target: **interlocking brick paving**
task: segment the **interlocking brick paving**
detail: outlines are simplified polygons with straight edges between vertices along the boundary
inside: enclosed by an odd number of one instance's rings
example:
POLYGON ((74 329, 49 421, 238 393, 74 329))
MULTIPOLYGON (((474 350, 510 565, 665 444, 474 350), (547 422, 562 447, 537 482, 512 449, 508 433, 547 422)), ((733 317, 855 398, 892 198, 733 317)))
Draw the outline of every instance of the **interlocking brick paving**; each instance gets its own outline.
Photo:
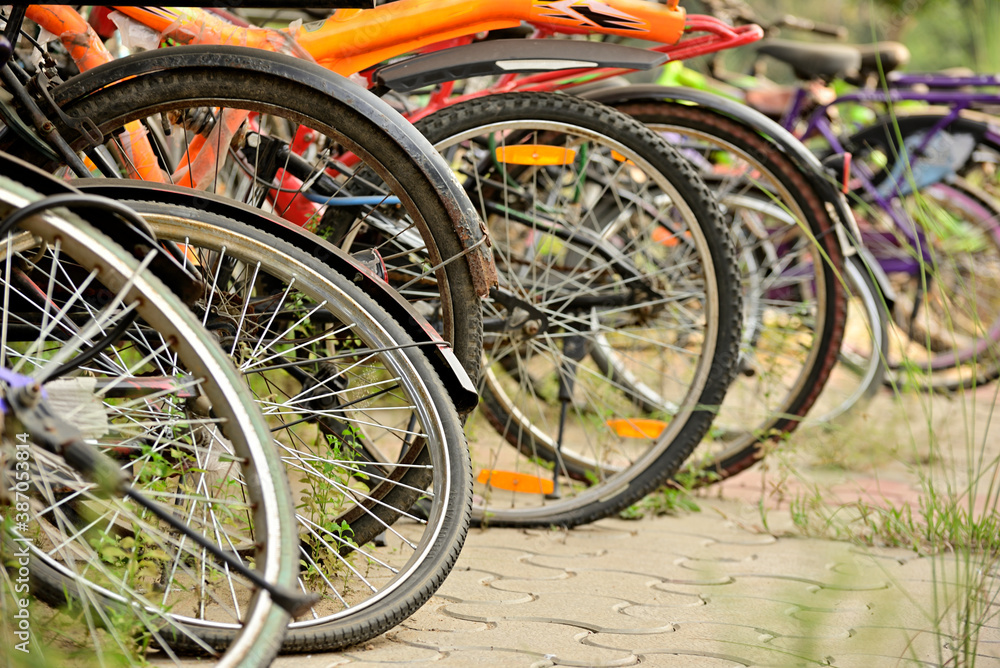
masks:
MULTIPOLYGON (((949 663, 960 616, 953 610, 934 609, 935 591, 940 603, 957 590, 962 560, 920 557, 911 551, 883 547, 867 549, 847 543, 787 536, 775 527, 791 526, 788 516, 778 509, 767 520, 774 534, 763 532, 757 511, 738 500, 702 499, 702 512, 633 521, 609 519, 574 530, 473 529, 456 569, 436 596, 407 621, 378 639, 336 654, 280 657, 276 668, 425 666, 431 668, 458 666, 648 666, 708 668, 829 665, 851 668, 937 666, 949 663)), ((989 597, 980 606, 994 616, 981 631, 976 651, 980 665, 1000 665, 1000 629, 989 597)), ((996 592, 991 572, 984 581, 996 592)))
MULTIPOLYGON (((696 497, 701 512, 635 520, 607 519, 574 530, 473 528, 457 566, 436 595, 402 625, 371 641, 333 654, 279 657, 276 668, 389 668, 487 668, 569 666, 646 666, 684 668, 835 666, 842 668, 918 668, 965 665, 973 658, 978 666, 1000 666, 1000 562, 986 555, 960 556, 945 551, 933 558, 905 549, 802 537, 801 526, 793 522, 791 500, 808 496, 830 510, 860 500, 872 506, 921 508, 919 476, 930 475, 924 463, 928 434, 911 434, 899 424, 930 422, 938 438, 933 467, 957 488, 975 450, 966 448, 967 435, 955 421, 956 407, 951 399, 914 396, 894 407, 891 398, 881 397, 843 433, 853 449, 843 469, 806 466, 786 476, 777 465, 757 467, 696 497), (870 451, 884 443, 893 447, 908 440, 889 461, 870 451), (971 625, 980 624, 975 645, 961 647, 971 625), (922 419, 922 402, 931 402, 932 415, 922 419), (860 461, 870 455, 877 466, 860 461)), ((1000 456, 1000 439, 990 439, 979 422, 971 436, 984 446, 984 462, 1000 456)), ((986 416, 996 397, 981 391, 974 396, 986 416)), ((995 500, 979 493, 977 512, 995 512, 995 500)), ((799 434, 813 448, 826 448, 815 432, 799 434)))

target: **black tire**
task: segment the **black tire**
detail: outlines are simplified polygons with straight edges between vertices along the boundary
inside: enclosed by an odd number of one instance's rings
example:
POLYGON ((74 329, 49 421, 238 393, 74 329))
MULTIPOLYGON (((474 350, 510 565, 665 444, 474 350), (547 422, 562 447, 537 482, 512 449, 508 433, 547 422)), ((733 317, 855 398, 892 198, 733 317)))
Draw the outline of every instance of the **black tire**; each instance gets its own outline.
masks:
MULTIPOLYGON (((421 119, 417 126, 438 149, 459 172, 490 229, 502 287, 546 322, 520 344, 518 331, 488 332, 481 410, 501 435, 492 441, 478 430, 470 437, 474 463, 483 465, 477 490, 484 500, 474 508, 474 521, 507 526, 577 525, 601 518, 631 505, 669 479, 704 436, 733 376, 740 337, 741 301, 732 242, 709 190, 686 162, 647 128, 605 106, 558 94, 494 95, 458 104, 421 119), (655 437, 623 435, 622 422, 634 423, 639 397, 629 388, 595 371, 583 352, 565 353, 574 338, 582 350, 599 345, 618 352, 618 360, 638 373, 659 374, 642 363, 643 345, 664 354, 645 358, 667 367, 666 357, 683 370, 663 381, 675 395, 655 437), (666 275, 673 269, 678 292, 691 285, 691 302, 707 322, 679 321, 663 305, 675 297, 666 275), (615 287, 646 285, 653 293, 635 297, 619 310, 574 301, 576 293, 604 299, 615 287), (575 147, 556 150, 554 164, 514 156, 517 141, 575 147), (560 499, 516 492, 496 481, 507 477, 523 491, 522 479, 544 492, 547 475, 560 499), (555 419, 575 433, 560 444, 556 426, 545 422, 552 412, 568 416, 555 419), (511 471, 498 470, 495 463, 511 455, 506 441, 521 452, 511 471), (574 397, 551 402, 543 385, 554 382, 574 397), (527 238, 552 237, 547 251, 527 238), (644 308, 651 309, 646 321, 637 314, 644 308), (504 143, 502 155, 489 142, 504 143), (658 231, 672 241, 654 241, 658 231), (559 183, 574 192, 563 196, 559 183), (621 349, 607 342, 617 337, 621 349), (613 428, 608 416, 620 419, 613 428), (580 325, 589 317, 597 324, 580 325), (653 203, 657 193, 665 203, 653 203)), ((499 296, 485 305, 490 323, 514 317, 519 307, 503 306, 499 296)))
MULTIPOLYGON (((225 352, 188 309, 147 266, 85 222, 59 208, 59 214, 29 216, 3 244, 2 297, 6 362, 44 384, 55 420, 64 420, 113 467, 124 469, 126 485, 105 493, 80 471, 80 461, 44 453, 41 445, 24 441, 26 458, 18 457, 30 479, 20 487, 31 518, 4 540, 0 549, 9 556, 15 540, 30 553, 31 594, 55 607, 70 605, 86 639, 104 634, 91 650, 102 660, 124 660, 139 633, 158 643, 180 638, 198 653, 214 649, 198 638, 198 623, 209 616, 236 620, 229 644, 214 648, 242 666, 268 666, 278 651, 289 617, 253 584, 235 574, 121 492, 132 489, 196 530, 280 589, 292 590, 296 577, 295 520, 286 480, 272 476, 279 463, 267 424, 225 352), (52 378, 52 359, 64 353, 70 360, 75 348, 85 373, 52 378), (21 282, 11 270, 30 257, 32 278, 21 282), (38 280, 41 298, 17 299, 17 293, 38 280), (128 325, 112 343, 104 335, 116 321, 128 325), (139 388, 134 394, 107 391, 132 384, 139 388), (32 312, 53 314, 48 328, 32 312), (126 306, 139 314, 139 319, 120 318, 126 306), (206 506, 219 513, 206 520, 206 506), (86 382, 106 382, 104 391, 86 382), (142 380, 156 383, 143 393, 142 380), (241 604, 229 605, 238 594, 241 604)), ((5 219, 13 203, 42 199, 4 178, 1 211, 5 219)), ((13 433, 3 438, 5 479, 14 480, 13 433)))
MULTIPOLYGON (((683 484, 709 484, 732 476, 754 464, 764 455, 769 443, 776 443, 798 427, 819 396, 838 358, 838 352, 843 337, 847 298, 841 275, 845 263, 834 225, 809 175, 805 174, 759 131, 735 119, 700 107, 661 101, 616 103, 615 107, 658 132, 681 137, 674 140, 682 147, 689 138, 693 147, 690 153, 703 156, 705 168, 717 163, 713 153, 728 154, 723 164, 735 156, 735 164, 756 169, 748 182, 743 172, 730 177, 706 174, 706 179, 730 213, 730 220, 739 213, 740 199, 732 195, 758 197, 763 193, 781 210, 775 214, 790 216, 791 228, 802 227, 798 235, 800 252, 813 254, 802 261, 812 268, 815 296, 811 312, 815 325, 763 327, 770 332, 786 329, 780 336, 786 342, 805 333, 809 338, 807 357, 794 363, 800 366, 789 386, 777 389, 781 396, 773 398, 772 376, 758 366, 743 369, 722 406, 716 441, 708 441, 696 452, 685 472, 683 484), (736 411, 742 398, 753 409, 736 411)), ((778 246, 773 238, 743 232, 736 254, 761 250, 765 245, 778 246)), ((764 330, 747 322, 743 345, 745 351, 756 349, 764 330)), ((768 258, 764 252, 756 261, 765 272, 769 265, 780 266, 786 255, 768 258)), ((744 292, 745 303, 757 302, 744 292)))
MULTIPOLYGON (((400 282, 425 274, 407 297, 427 302, 426 316, 438 325, 472 378, 478 372, 482 348, 481 313, 477 291, 488 277, 474 276, 465 255, 476 256, 482 249, 465 249, 483 236, 472 209, 443 163, 423 157, 425 142, 387 106, 358 87, 315 65, 276 54, 235 47, 179 47, 175 49, 149 52, 90 70, 52 91, 63 110, 72 117, 90 117, 102 131, 113 154, 126 154, 119 132, 127 121, 141 120, 154 139, 168 172, 182 162, 175 154, 170 160, 162 131, 167 111, 187 110, 187 115, 169 122, 175 138, 186 139, 194 132, 209 133, 220 113, 206 114, 208 108, 256 111, 286 122, 285 133, 308 127, 327 139, 313 145, 353 152, 368 175, 378 174, 379 182, 359 184, 350 175, 346 178, 367 195, 375 187, 400 199, 402 207, 342 207, 339 211, 355 211, 351 225, 363 227, 350 251, 381 245, 383 256, 397 256, 389 265, 406 276, 400 282), (426 249, 417 260, 401 250, 404 244, 370 223, 378 216, 415 226, 426 249), (464 240, 455 230, 465 225, 464 240)), ((235 141, 219 152, 229 157, 248 149, 245 135, 238 145, 235 141)), ((317 172, 320 166, 285 161, 280 164, 294 175, 294 165, 317 172)), ((218 173, 209 190, 214 190, 223 178, 218 173)), ((63 127, 64 136, 71 140, 75 135, 63 127)), ((354 174, 349 167, 339 173, 354 174)))
MULTIPOLYGON (((288 652, 327 651, 369 640, 405 620, 437 590, 457 560, 470 522, 471 495, 469 454, 459 418, 439 378, 410 337, 360 286, 293 246, 265 232, 232 219, 187 208, 128 199, 126 203, 145 217, 158 237, 205 253, 225 247, 227 255, 248 266, 262 262, 254 275, 257 285, 273 279, 277 292, 284 291, 291 277, 310 303, 326 302, 334 323, 350 323, 368 357, 379 359, 360 375, 378 381, 377 368, 393 371, 400 386, 393 393, 421 406, 413 409, 414 421, 382 419, 386 430, 408 427, 426 434, 402 449, 398 461, 348 459, 344 454, 323 458, 322 450, 310 449, 303 437, 291 435, 307 416, 300 386, 271 374, 264 391, 251 384, 277 437, 275 441, 293 485, 302 538, 314 537, 312 552, 303 545, 299 554, 304 571, 328 567, 323 577, 307 582, 304 574, 299 579, 300 590, 325 596, 315 608, 291 623, 281 650, 288 652), (355 500, 346 491, 344 505, 308 505, 304 488, 315 499, 325 483, 335 491, 350 485, 355 500), (424 524, 413 521, 411 508, 422 496, 427 496, 424 524), (352 545, 336 542, 338 534, 325 527, 349 525, 352 545), (345 565, 354 557, 369 560, 363 577, 345 565), (324 546, 340 547, 341 556, 328 561, 317 553, 324 546), (402 532, 414 545, 403 543, 394 524, 402 515, 402 532), (348 481, 363 471, 377 483, 348 481), (388 545, 371 544, 381 532, 387 532, 388 545), (365 581, 377 586, 378 592, 367 592, 365 581), (331 508, 338 514, 331 517, 319 512, 331 508), (351 601, 350 608, 338 608, 344 599, 351 601), (398 569, 398 574, 389 573, 384 563, 398 569)), ((337 435, 323 424, 322 414, 331 412, 346 425, 354 425, 390 456, 394 447, 374 425, 380 422, 378 400, 354 421, 348 407, 360 401, 354 397, 343 406, 316 411, 321 433, 337 435)), ((233 638, 230 628, 199 628, 199 637, 222 648, 233 638)), ((346 376, 357 363, 352 356, 343 372, 346 376)), ((326 323, 322 312, 310 318, 326 323)), ((307 360, 300 367, 311 368, 307 360)))

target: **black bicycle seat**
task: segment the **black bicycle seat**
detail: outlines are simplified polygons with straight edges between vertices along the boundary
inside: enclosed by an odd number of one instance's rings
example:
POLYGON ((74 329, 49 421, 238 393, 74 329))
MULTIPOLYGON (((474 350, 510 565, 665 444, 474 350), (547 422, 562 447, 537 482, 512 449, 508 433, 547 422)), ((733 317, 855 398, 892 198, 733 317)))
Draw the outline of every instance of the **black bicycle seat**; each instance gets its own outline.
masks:
POLYGON ((880 72, 887 74, 906 65, 910 59, 910 50, 902 43, 885 41, 872 44, 854 46, 861 55, 861 61, 860 72, 861 76, 866 78, 870 75, 878 76, 880 72))
POLYGON ((818 44, 780 40, 765 40, 757 44, 758 53, 767 55, 791 65, 797 77, 803 80, 840 78, 857 75, 861 66, 862 56, 856 47, 836 44, 818 44))

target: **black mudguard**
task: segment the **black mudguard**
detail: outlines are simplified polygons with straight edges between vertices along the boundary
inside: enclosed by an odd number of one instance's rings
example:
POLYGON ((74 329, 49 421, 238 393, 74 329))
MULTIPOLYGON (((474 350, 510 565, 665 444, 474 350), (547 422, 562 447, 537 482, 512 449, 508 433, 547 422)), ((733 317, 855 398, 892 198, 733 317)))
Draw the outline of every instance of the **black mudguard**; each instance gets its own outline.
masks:
POLYGON ((485 228, 473 205, 447 165, 424 137, 387 104, 363 88, 316 64, 272 52, 244 47, 210 45, 206 46, 180 46, 145 52, 105 64, 74 77, 53 90, 54 99, 61 106, 127 78, 150 77, 153 81, 159 72, 184 68, 209 70, 213 77, 225 77, 231 73, 236 76, 248 72, 294 80, 332 97, 352 108, 363 111, 366 117, 415 159, 420 168, 438 188, 461 244, 478 294, 484 297, 498 279, 485 228))
POLYGON ((449 48, 418 56, 380 68, 375 73, 374 80, 379 87, 404 93, 428 86, 480 76, 590 68, 622 68, 632 70, 647 70, 661 65, 668 60, 668 56, 659 52, 609 43, 563 40, 500 39, 480 42, 449 48))
POLYGON ((206 211, 242 222, 267 232, 312 255, 338 272, 352 279, 399 323, 416 343, 423 344, 422 348, 460 412, 471 410, 478 404, 478 395, 472 382, 450 347, 426 320, 420 316, 402 296, 347 253, 322 239, 288 222, 259 210, 213 194, 164 184, 151 184, 135 180, 84 179, 71 182, 82 192, 118 198, 155 201, 165 204, 206 211))

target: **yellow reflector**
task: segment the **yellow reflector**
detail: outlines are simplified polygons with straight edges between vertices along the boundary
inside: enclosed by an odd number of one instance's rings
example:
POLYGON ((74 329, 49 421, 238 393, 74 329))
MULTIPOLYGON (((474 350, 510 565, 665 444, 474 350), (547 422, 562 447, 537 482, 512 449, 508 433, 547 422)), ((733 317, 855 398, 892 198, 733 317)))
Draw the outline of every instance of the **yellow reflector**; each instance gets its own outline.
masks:
POLYGON ((527 474, 514 472, 482 469, 477 476, 477 482, 498 489, 522 493, 539 494, 551 494, 555 488, 551 479, 545 479, 527 474))
POLYGON ((629 419, 616 419, 608 420, 606 424, 620 437, 625 438, 643 438, 654 439, 659 438, 662 433, 667 427, 667 423, 659 420, 636 418, 629 419))
POLYGON ((499 147, 495 150, 496 161, 505 164, 548 166, 553 165, 568 165, 574 162, 576 155, 576 150, 553 146, 532 144, 533 145, 523 145, 499 147))
POLYGON ((635 163, 618 152, 612 149, 611 154, 613 159, 619 162, 623 162, 631 166, 635 166, 635 163))

